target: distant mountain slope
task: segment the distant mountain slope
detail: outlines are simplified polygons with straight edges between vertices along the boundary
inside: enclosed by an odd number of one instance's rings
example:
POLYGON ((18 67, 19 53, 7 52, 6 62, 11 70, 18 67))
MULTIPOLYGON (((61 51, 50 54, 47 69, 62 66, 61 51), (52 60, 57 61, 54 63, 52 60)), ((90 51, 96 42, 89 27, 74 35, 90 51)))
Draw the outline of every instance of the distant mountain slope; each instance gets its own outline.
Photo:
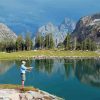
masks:
POLYGON ((86 16, 80 19, 76 25, 76 27, 74 31, 73 30, 73 35, 77 37, 79 41, 81 41, 85 39, 86 38, 90 38, 95 41, 96 41, 97 44, 100 44, 100 13, 96 14, 90 16, 86 16))
POLYGON ((55 25, 50 22, 45 25, 42 26, 38 29, 37 34, 39 33, 40 34, 43 36, 47 36, 45 35, 48 34, 52 33, 53 37, 54 40, 56 44, 54 45, 56 45, 61 42, 63 42, 67 34, 67 33, 71 33, 75 28, 75 22, 69 19, 65 18, 63 22, 58 26, 55 25))
POLYGON ((76 25, 74 21, 68 18, 65 18, 63 22, 59 25, 59 29, 61 33, 62 31, 64 33, 65 31, 65 34, 69 32, 70 33, 74 31, 72 30, 74 30, 76 25))
POLYGON ((5 24, 1 23, 0 24, 0 41, 5 40, 5 41, 8 40, 16 40, 17 36, 13 31, 8 28, 5 24))

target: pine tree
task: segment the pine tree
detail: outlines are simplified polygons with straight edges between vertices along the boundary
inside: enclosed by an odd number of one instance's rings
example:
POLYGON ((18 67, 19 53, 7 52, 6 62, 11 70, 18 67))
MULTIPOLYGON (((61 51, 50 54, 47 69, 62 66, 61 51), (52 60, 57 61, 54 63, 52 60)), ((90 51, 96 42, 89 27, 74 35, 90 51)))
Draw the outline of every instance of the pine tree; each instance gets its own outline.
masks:
POLYGON ((95 41, 92 41, 91 51, 92 50, 93 51, 97 50, 97 45, 95 41))
POLYGON ((26 51, 27 50, 31 50, 32 49, 33 45, 32 41, 30 37, 30 33, 27 33, 25 40, 26 51))
POLYGON ((23 39, 21 35, 20 34, 17 38, 16 43, 16 50, 19 50, 17 51, 23 50, 23 47, 24 43, 23 39))
POLYGON ((48 33, 45 37, 45 39, 44 43, 46 48, 49 48, 49 35, 48 33))
POLYGON ((52 34, 53 33, 49 34, 49 48, 52 49, 53 49, 55 45, 54 42, 52 34))
POLYGON ((44 40, 43 35, 42 37, 40 33, 39 32, 35 40, 35 47, 37 48, 41 48, 39 49, 43 48, 44 44, 43 43, 44 40))
POLYGON ((84 41, 84 50, 87 50, 87 37, 84 41))
POLYGON ((51 49, 54 48, 55 45, 54 42, 53 38, 52 33, 50 33, 45 36, 45 41, 44 42, 45 46, 47 49, 51 49))
POLYGON ((92 51, 90 50, 92 50, 92 41, 89 37, 88 40, 88 50, 92 51))
POLYGON ((71 45, 70 41, 71 37, 69 33, 68 33, 64 41, 65 48, 66 50, 70 50, 71 45))
POLYGON ((83 41, 82 42, 81 44, 82 48, 81 46, 82 50, 86 50, 93 51, 97 49, 97 47, 95 41, 94 42, 91 38, 87 38, 83 41))

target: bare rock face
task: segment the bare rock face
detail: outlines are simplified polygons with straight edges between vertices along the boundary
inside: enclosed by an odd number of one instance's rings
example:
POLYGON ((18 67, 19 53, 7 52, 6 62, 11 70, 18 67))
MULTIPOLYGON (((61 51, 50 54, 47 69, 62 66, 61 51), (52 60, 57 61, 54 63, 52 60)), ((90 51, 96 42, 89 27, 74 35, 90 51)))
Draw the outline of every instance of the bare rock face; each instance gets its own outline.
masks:
POLYGON ((65 18, 63 22, 59 25, 59 28, 60 32, 65 33, 65 34, 68 33, 72 33, 75 28, 76 24, 72 19, 66 18, 65 18))
POLYGON ((90 38, 96 42, 98 44, 100 44, 100 14, 93 14, 95 15, 87 16, 86 16, 80 19, 76 25, 76 27, 74 31, 73 30, 73 35, 77 37, 79 41, 81 41, 85 39, 86 38, 90 38))
POLYGON ((17 36, 13 31, 8 28, 5 24, 1 23, 0 24, 0 41, 1 41, 5 40, 3 41, 8 40, 16 40, 17 36))
POLYGON ((58 27, 54 25, 50 22, 49 23, 39 28, 37 33, 41 34, 44 38, 47 34, 51 34, 52 33, 53 38, 56 44, 54 45, 57 45, 60 41, 60 40, 64 39, 63 38, 59 31, 58 27))
POLYGON ((46 34, 51 34, 52 33, 55 44, 56 45, 57 45, 61 42, 63 42, 67 34, 67 33, 71 33, 75 28, 75 24, 76 26, 75 22, 70 19, 66 18, 65 18, 63 22, 59 25, 58 26, 53 24, 53 23, 50 22, 45 25, 42 26, 38 29, 37 33, 41 34, 42 36, 46 36, 46 34))

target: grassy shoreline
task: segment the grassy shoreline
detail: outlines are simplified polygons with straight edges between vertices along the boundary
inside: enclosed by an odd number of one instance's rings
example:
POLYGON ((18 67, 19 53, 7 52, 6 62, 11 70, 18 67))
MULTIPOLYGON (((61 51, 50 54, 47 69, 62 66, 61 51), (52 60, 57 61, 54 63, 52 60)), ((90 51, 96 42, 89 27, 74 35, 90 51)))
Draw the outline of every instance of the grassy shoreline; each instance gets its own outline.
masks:
POLYGON ((27 59, 31 58, 35 59, 44 58, 100 58, 100 53, 97 53, 93 51, 67 51, 53 50, 34 50, 36 51, 33 50, 31 51, 23 51, 8 53, 4 52, 0 52, 0 60, 10 60, 23 59, 27 59))
MULTIPOLYGON (((13 84, 0 84, 0 89, 11 89, 20 90, 21 89, 21 85, 13 84)), ((29 90, 33 91, 37 91, 39 90, 31 86, 27 86, 23 89, 24 93, 26 91, 31 91, 29 90)))

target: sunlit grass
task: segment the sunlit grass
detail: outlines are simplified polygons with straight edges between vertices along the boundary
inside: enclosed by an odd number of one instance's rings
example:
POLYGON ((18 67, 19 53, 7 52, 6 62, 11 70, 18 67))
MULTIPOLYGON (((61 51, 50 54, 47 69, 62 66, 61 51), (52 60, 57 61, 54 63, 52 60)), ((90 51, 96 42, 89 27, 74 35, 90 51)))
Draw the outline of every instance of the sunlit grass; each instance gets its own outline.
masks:
POLYGON ((0 52, 0 59, 18 59, 31 58, 39 56, 45 56, 50 57, 48 56, 57 57, 99 57, 100 55, 100 54, 95 53, 97 52, 91 51, 66 51, 52 50, 40 50, 32 51, 34 50, 30 51, 23 51, 8 53, 4 52, 0 52))
MULTIPOLYGON (((9 84, 0 84, 0 89, 10 89, 21 90, 21 85, 17 85, 9 84)), ((26 86, 28 87, 24 87, 23 91, 25 92, 26 91, 37 91, 38 93, 38 89, 35 88, 31 86, 26 86)))

